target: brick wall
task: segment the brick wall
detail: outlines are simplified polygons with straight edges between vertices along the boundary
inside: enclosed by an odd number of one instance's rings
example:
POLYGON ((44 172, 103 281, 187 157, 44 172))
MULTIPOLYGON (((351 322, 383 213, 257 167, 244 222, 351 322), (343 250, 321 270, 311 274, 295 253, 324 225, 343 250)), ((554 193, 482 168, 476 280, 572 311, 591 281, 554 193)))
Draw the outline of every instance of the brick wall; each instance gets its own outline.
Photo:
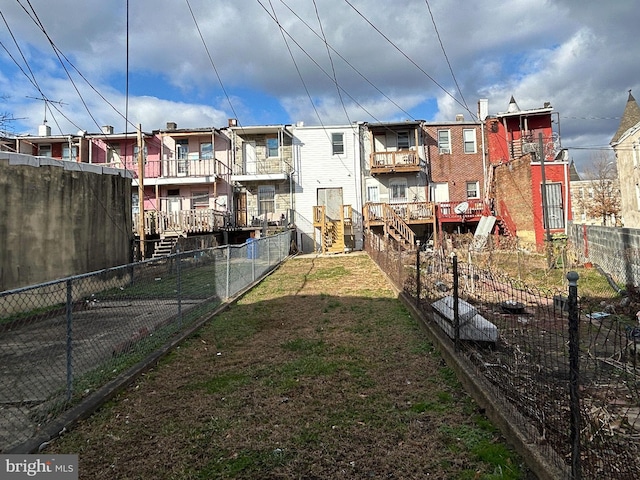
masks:
POLYGON ((438 183, 448 183, 450 201, 461 201, 467 199, 467 182, 478 182, 479 188, 478 194, 481 198, 484 190, 481 128, 480 124, 464 122, 459 123, 435 124, 427 124, 424 135, 431 177, 430 181, 438 183), (450 130, 451 154, 440 154, 437 141, 438 135, 438 130, 450 130), (475 129, 476 137, 476 153, 464 153, 463 129, 475 129))
POLYGON ((518 229, 518 235, 524 242, 535 243, 534 203, 532 196, 532 184, 530 158, 526 156, 505 164, 496 166, 494 172, 494 185, 496 206, 497 212, 501 213, 500 206, 501 200, 505 204, 518 229))

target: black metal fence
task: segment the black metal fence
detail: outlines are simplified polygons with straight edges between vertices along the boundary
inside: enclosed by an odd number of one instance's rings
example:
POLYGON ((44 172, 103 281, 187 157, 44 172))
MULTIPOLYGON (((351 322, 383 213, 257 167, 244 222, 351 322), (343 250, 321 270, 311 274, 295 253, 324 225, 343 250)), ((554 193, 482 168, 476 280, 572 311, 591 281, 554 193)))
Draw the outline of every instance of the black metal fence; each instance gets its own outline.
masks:
POLYGON ((162 346, 184 328, 205 316, 223 302, 247 288, 270 271, 288 256, 291 242, 291 231, 266 237, 245 244, 179 252, 157 260, 146 261, 8 291, 0 292, 0 453, 31 439, 52 420, 122 372, 162 346))
MULTIPOLYGON (((606 311, 596 311, 591 303, 586 309, 580 296, 580 280, 575 273, 567 273, 564 288, 539 287, 510 277, 500 271, 460 261, 457 255, 441 251, 396 249, 392 243, 371 234, 366 240, 366 249, 379 266, 425 315, 431 327, 445 333, 440 338, 451 344, 457 359, 466 365, 474 378, 508 416, 510 424, 556 468, 560 479, 640 479, 640 329, 637 319, 602 305, 606 311)), ((632 300, 622 298, 617 304, 629 304, 632 300)))

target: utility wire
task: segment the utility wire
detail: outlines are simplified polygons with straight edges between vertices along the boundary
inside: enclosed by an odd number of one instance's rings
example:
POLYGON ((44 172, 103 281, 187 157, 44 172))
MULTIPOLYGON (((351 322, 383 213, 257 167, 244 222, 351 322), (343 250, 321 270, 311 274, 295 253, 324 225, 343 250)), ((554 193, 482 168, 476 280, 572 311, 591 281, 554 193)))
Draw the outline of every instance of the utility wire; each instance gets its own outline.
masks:
POLYGON ((317 5, 316 0, 313 0, 314 9, 319 26, 322 37, 323 42, 325 46, 330 63, 334 82, 335 84, 337 93, 344 112, 346 117, 349 124, 353 124, 350 118, 343 100, 342 94, 338 86, 338 82, 335 68, 333 60, 324 31, 321 19, 320 18, 317 5))
POLYGON ((467 104, 451 65, 437 27, 437 25, 434 17, 428 0, 425 0, 434 28, 437 37, 442 50, 444 56, 457 89, 459 93, 463 103, 466 110, 470 112, 470 110, 467 104))
POLYGON ((202 43, 204 47, 208 57, 211 65, 215 73, 222 90, 232 111, 234 115, 234 118, 238 119, 238 116, 231 101, 229 94, 228 94, 217 69, 214 62, 208 47, 205 41, 191 6, 189 0, 185 0, 190 12, 196 28, 202 43))
POLYGON ((411 63, 437 86, 457 103, 470 113, 472 118, 477 117, 474 113, 470 111, 466 105, 462 103, 453 95, 447 90, 412 59, 401 49, 387 36, 377 27, 363 14, 348 0, 344 0, 347 4, 377 32, 381 36, 411 63))
MULTIPOLYGON (((355 72, 381 95, 401 111, 409 118, 416 120, 413 116, 388 96, 374 84, 351 63, 334 48, 330 44, 326 43, 327 47, 355 72)), ((322 40, 322 36, 319 34, 302 18, 283 0, 279 1, 295 16, 315 35, 322 40)))

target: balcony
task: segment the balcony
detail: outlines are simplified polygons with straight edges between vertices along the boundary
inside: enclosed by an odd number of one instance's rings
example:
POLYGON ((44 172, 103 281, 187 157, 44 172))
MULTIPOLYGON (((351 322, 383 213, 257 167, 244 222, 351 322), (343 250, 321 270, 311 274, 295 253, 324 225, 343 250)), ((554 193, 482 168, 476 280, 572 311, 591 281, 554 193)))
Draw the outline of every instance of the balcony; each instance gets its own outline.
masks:
POLYGON ((370 157, 371 173, 372 175, 388 173, 417 172, 421 171, 419 156, 415 150, 401 150, 399 151, 391 151, 373 152, 370 157))
POLYGON ((486 214, 484 202, 479 199, 469 199, 465 201, 443 202, 437 203, 437 217, 439 222, 454 222, 479 221, 483 214, 486 214), (469 206, 463 211, 455 208, 463 203, 465 203, 469 206))
MULTIPOLYGON (((189 156, 188 158, 182 159, 148 160, 145 162, 144 181, 145 185, 160 185, 186 183, 207 183, 214 182, 222 169, 222 163, 218 160, 211 158, 202 158, 194 156, 189 156)), ((134 185, 137 185, 138 171, 137 164, 127 164, 127 168, 133 173, 134 179, 134 185)))
POLYGON ((275 157, 268 157, 270 158, 256 160, 248 162, 241 166, 237 165, 234 168, 231 177, 231 181, 242 183, 250 182, 267 181, 287 180, 292 169, 291 160, 287 158, 275 157))
MULTIPOLYGON (((213 233, 221 230, 228 225, 229 217, 228 213, 209 209, 198 209, 194 210, 183 210, 171 212, 163 211, 144 211, 144 226, 146 235, 162 235, 166 233, 197 234, 213 233)), ((139 233, 139 224, 140 220, 139 215, 133 215, 133 230, 135 234, 139 233)))
POLYGON ((364 221, 366 227, 384 225, 386 216, 384 211, 389 208, 406 223, 410 225, 413 224, 432 224, 435 220, 435 204, 431 202, 410 202, 389 204, 385 203, 374 203, 370 202, 365 204, 364 209, 364 221))
MULTIPOLYGON (((522 138, 508 142, 509 153, 511 159, 516 159, 528 154, 534 154, 538 160, 540 157, 540 138, 533 134, 523 134, 522 138)), ((555 134, 544 136, 542 138, 542 149, 545 161, 554 161, 557 153, 561 150, 559 135, 555 134)))

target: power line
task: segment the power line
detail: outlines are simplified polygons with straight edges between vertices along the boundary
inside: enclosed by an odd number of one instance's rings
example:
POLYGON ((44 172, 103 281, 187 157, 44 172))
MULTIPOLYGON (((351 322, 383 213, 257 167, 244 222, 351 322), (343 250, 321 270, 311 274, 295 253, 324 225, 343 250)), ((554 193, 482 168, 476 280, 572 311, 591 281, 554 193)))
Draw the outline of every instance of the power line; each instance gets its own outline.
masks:
POLYGON ((202 43, 204 47, 208 57, 211 65, 215 73, 222 90, 232 111, 234 115, 234 118, 238 119, 238 116, 235 110, 217 69, 214 62, 210 52, 200 29, 196 18, 190 4, 189 0, 185 0, 190 12, 198 33, 202 43))
POLYGON ((444 56, 457 89, 467 111, 470 111, 463 94, 461 90, 456 77, 454 73, 441 38, 428 0, 425 0, 434 28, 437 37, 441 47, 444 56))
POLYGON ((456 98, 412 59, 375 25, 363 14, 348 0, 343 0, 380 35, 402 55, 447 95, 453 99, 457 103, 470 113, 471 117, 475 118, 476 116, 466 105, 462 103, 456 98))
MULTIPOLYGON (((326 43, 327 47, 355 72, 381 95, 410 118, 415 120, 411 114, 404 109, 375 85, 351 63, 334 48, 330 44, 326 43)), ((287 4, 284 0, 279 1, 294 15, 315 35, 322 40, 321 34, 319 34, 287 4)))

